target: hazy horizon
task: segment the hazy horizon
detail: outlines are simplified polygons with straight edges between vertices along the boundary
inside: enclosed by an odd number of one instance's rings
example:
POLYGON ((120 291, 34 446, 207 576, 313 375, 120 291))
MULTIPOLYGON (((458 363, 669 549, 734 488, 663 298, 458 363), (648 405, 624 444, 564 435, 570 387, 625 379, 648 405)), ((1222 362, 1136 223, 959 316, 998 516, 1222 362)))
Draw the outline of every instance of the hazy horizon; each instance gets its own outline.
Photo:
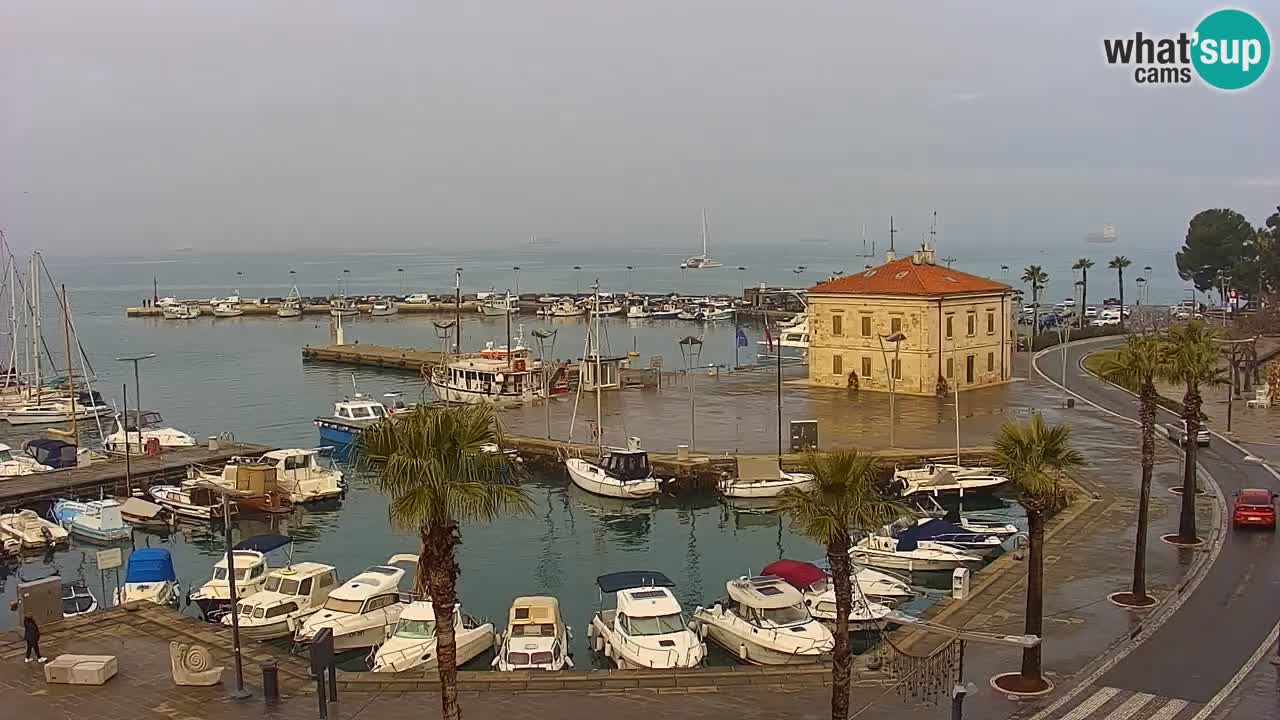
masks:
POLYGON ((1088 1, 1062 6, 1001 0, 980 7, 939 2, 900 7, 864 7, 830 1, 788 6, 759 2, 598 4, 581 0, 471 5, 313 2, 304 7, 237 2, 188 7, 158 1, 109 4, 15 0, 0 7, 0 224, 12 245, 51 253, 131 257, 189 247, 202 254, 390 252, 527 247, 530 236, 555 238, 561 248, 639 246, 673 251, 698 248, 701 207, 709 214, 713 249, 765 248, 806 238, 829 238, 821 247, 860 249, 862 229, 884 249, 889 215, 896 216, 899 250, 918 243, 937 210, 940 250, 961 257, 1011 246, 1092 250, 1081 238, 1114 222, 1125 251, 1175 252, 1192 214, 1209 207, 1234 207, 1259 226, 1280 201, 1273 127, 1280 110, 1275 76, 1246 92, 1227 95, 1199 86, 1141 87, 1102 60, 1102 37, 1189 29, 1216 4, 1088 1))

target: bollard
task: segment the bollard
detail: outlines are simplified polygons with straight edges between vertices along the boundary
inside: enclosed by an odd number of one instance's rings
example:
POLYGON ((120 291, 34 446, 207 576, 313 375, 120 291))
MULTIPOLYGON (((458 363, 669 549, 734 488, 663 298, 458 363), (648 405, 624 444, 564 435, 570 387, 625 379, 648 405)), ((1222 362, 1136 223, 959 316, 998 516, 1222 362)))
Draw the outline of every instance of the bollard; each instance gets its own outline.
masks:
POLYGON ((319 705, 319 718, 323 720, 327 719, 328 715, 327 708, 327 695, 325 685, 325 674, 322 672, 316 675, 315 678, 317 685, 317 694, 319 705))
POLYGON ((278 663, 274 660, 267 660, 261 664, 264 701, 269 705, 273 705, 279 703, 278 663))

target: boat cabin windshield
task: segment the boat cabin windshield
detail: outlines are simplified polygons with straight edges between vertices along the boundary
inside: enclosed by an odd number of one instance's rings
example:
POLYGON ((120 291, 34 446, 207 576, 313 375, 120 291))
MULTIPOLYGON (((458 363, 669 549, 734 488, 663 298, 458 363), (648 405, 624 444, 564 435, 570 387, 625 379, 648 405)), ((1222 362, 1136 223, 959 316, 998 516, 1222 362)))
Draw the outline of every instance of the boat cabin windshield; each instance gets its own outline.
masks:
POLYGON ((777 628, 806 623, 810 621, 811 617, 807 609, 800 605, 786 606, 788 607, 766 609, 750 608, 743 608, 746 613, 746 617, 752 624, 765 628, 777 628))
POLYGON ((269 592, 278 592, 285 595, 309 595, 312 582, 311 578, 301 580, 281 577, 273 575, 268 577, 265 584, 264 589, 269 592))
POLYGON ((339 409, 338 416, 351 419, 366 419, 383 418, 385 415, 385 410, 381 405, 375 404, 369 404, 344 407, 339 409))
POLYGON ((533 624, 511 625, 511 633, 513 637, 553 637, 555 634, 555 625, 548 623, 543 623, 539 624, 533 624))
POLYGON ((342 599, 330 595, 324 603, 323 609, 339 613, 352 614, 360 613, 363 605, 363 601, 356 599, 342 599))
POLYGON ((0 463, 9 462, 13 460, 12 451, 8 448, 0 450, 0 463))
POLYGON ((409 639, 430 639, 435 637, 435 619, 422 620, 401 619, 398 623, 394 634, 397 637, 409 639))
MULTIPOLYGON (((227 568, 223 567, 217 567, 213 569, 212 579, 218 581, 225 581, 227 578, 227 568)), ((250 569, 242 568, 237 568, 236 573, 237 582, 246 580, 250 569)))
POLYGON ((649 477, 650 471, 647 454, 642 452, 627 452, 625 453, 613 453, 606 456, 602 464, 605 471, 611 476, 623 481, 632 481, 645 479, 649 477))
POLYGON ((680 632, 687 629, 687 622, 683 613, 673 613, 673 614, 649 617, 631 617, 621 616, 620 620, 628 634, 634 636, 660 635, 680 632))
POLYGON ((544 651, 528 653, 526 652, 507 652, 506 659, 509 664, 514 666, 537 665, 546 665, 560 660, 561 654, 561 648, 558 642, 553 645, 552 651, 544 651))

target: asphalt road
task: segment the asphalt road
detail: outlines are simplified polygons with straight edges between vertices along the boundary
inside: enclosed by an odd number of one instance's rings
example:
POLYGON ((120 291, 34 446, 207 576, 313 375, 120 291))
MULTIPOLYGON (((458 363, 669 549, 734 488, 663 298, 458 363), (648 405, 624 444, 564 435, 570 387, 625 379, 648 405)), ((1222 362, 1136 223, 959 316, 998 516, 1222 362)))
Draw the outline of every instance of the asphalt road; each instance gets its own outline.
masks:
MULTIPOLYGON (((1252 531, 1238 532, 1228 529, 1223 548, 1205 578, 1183 605, 1149 638, 1097 680, 1097 685, 1201 703, 1208 702, 1231 682, 1280 620, 1280 543, 1275 533, 1252 531)), ((1255 461, 1245 461, 1246 454, 1215 436, 1209 447, 1200 447, 1197 459, 1221 487, 1229 507, 1232 494, 1243 487, 1258 487, 1280 492, 1280 483, 1272 473, 1255 461)), ((1084 355, 1110 343, 1080 345, 1067 348, 1068 386, 1073 391, 1106 409, 1136 419, 1137 398, 1092 377, 1079 364, 1084 355)), ((1062 358, 1060 352, 1049 352, 1040 359, 1040 366, 1057 378, 1062 358)), ((1150 553, 1177 552, 1171 545, 1148 545, 1150 553)), ((1162 409, 1157 414, 1157 423, 1178 420, 1174 414, 1162 409)))

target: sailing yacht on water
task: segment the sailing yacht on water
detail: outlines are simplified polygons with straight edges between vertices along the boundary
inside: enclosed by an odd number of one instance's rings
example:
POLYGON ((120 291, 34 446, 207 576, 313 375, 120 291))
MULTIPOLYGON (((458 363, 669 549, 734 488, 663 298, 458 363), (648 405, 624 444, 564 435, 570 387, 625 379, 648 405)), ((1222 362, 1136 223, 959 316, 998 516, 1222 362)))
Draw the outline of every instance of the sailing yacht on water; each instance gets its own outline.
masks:
POLYGON ((279 318, 298 318, 302 316, 302 304, 300 294, 295 284, 288 295, 277 309, 276 313, 279 318))
POLYGON ((711 258, 708 254, 707 243, 708 239, 707 222, 707 218, 705 208, 702 212, 702 253, 685 259, 681 264, 681 269, 707 269, 711 268, 722 267, 722 263, 711 258))

